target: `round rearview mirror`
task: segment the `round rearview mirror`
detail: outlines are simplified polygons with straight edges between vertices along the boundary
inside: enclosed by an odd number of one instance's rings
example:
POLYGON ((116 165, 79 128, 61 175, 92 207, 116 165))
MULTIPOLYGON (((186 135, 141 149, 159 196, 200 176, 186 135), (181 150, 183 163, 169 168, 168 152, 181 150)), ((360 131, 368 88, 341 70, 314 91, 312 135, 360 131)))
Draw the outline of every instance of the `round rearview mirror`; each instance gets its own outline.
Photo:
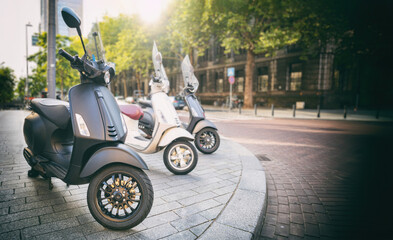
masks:
POLYGON ((79 28, 81 21, 77 14, 71 9, 67 7, 63 7, 61 11, 62 17, 67 26, 71 28, 79 28))
POLYGON ((162 56, 160 52, 158 52, 155 57, 155 59, 160 65, 162 62, 162 56))

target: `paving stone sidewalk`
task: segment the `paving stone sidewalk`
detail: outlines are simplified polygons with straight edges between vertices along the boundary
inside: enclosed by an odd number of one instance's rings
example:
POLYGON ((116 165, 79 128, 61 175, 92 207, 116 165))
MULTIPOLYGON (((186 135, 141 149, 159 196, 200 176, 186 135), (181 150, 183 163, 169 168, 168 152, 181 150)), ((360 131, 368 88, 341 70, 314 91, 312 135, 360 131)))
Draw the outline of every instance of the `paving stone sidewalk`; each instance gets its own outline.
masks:
POLYGON ((0 111, 0 239, 194 239, 198 238, 205 239, 219 238, 224 239, 248 239, 252 238, 261 211, 266 201, 266 187, 265 174, 259 162, 248 150, 236 143, 223 139, 220 148, 215 154, 209 155, 199 154, 199 161, 197 167, 190 174, 183 176, 177 176, 170 173, 165 167, 162 160, 162 152, 151 155, 141 155, 146 162, 150 169, 147 173, 152 181, 154 190, 154 201, 152 209, 147 218, 139 225, 131 230, 123 231, 113 231, 106 229, 96 222, 90 213, 87 206, 86 195, 88 185, 74 185, 67 187, 65 183, 57 179, 53 179, 54 187, 52 191, 48 190, 48 182, 42 178, 32 179, 27 176, 27 172, 30 168, 22 156, 22 150, 25 145, 22 132, 24 117, 29 113, 24 111, 0 111))

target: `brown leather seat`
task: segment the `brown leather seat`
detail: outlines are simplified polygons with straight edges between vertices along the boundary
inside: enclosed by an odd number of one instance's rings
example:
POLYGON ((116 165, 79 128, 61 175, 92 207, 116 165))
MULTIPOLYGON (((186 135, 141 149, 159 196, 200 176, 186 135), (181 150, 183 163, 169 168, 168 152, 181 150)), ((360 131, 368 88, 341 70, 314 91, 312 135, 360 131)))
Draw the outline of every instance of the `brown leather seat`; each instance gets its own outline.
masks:
POLYGON ((126 104, 124 105, 119 105, 121 112, 132 119, 136 120, 140 120, 143 116, 143 112, 141 107, 137 105, 133 104, 126 104))

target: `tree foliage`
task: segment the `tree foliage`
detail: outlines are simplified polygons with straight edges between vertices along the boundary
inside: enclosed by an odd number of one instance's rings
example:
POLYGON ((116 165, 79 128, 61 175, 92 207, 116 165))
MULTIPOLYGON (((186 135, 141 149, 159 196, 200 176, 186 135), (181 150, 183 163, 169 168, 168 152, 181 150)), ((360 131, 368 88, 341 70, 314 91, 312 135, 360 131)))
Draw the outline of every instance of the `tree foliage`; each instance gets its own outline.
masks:
MULTIPOLYGON (((35 97, 40 95, 42 91, 46 88, 47 84, 47 34, 48 33, 44 32, 38 35, 38 40, 37 45, 41 48, 38 52, 34 54, 29 56, 28 60, 35 63, 36 67, 31 71, 33 72, 31 76, 29 76, 29 95, 35 97)), ((56 87, 60 90, 61 94, 68 91, 70 87, 76 85, 79 81, 79 76, 77 72, 71 68, 69 61, 59 55, 56 55, 56 87)), ((69 37, 57 35, 56 38, 56 49, 62 48, 66 51, 73 55, 78 54, 83 56, 83 49, 80 42, 79 37, 69 37)), ((19 94, 23 94, 19 96, 24 96, 24 93, 19 91, 19 94)))
POLYGON ((3 104, 8 102, 12 100, 14 95, 13 94, 13 90, 15 83, 15 76, 13 75, 13 71, 11 68, 7 67, 0 67, 0 104, 3 104))

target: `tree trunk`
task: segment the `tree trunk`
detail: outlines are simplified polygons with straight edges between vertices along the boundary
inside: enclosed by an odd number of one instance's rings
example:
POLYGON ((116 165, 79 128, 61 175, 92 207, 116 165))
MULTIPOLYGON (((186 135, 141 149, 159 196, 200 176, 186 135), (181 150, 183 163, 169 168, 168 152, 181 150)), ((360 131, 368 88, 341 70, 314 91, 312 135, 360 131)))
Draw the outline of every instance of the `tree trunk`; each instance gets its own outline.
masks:
POLYGON ((247 50, 247 54, 246 71, 245 70, 246 76, 245 81, 244 100, 244 107, 247 108, 252 108, 253 106, 253 92, 252 90, 253 86, 253 82, 255 66, 255 56, 251 49, 247 50))
POLYGON ((127 96, 127 86, 126 82, 127 78, 127 74, 125 70, 124 73, 123 85, 124 89, 124 98, 128 97, 127 96))
POLYGON ((137 79, 137 87, 138 93, 139 95, 141 91, 139 90, 141 90, 140 86, 141 74, 140 73, 136 73, 137 79))
POLYGON ((64 79, 65 78, 61 77, 61 100, 64 100, 64 96, 63 92, 64 88, 64 79))

